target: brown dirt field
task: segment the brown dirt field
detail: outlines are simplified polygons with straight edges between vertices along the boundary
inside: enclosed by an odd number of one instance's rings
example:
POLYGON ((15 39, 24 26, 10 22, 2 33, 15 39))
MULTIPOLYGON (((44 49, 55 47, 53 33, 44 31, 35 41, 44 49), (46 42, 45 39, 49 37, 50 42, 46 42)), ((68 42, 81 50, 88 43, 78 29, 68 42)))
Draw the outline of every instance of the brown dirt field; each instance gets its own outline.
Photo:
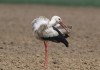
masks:
POLYGON ((43 64, 44 60, 44 49, 43 42, 36 39, 34 37, 32 34, 31 21, 35 18, 42 15, 47 17, 50 18, 54 15, 58 15, 62 18, 64 23, 70 25, 74 26, 70 35, 70 38, 68 38, 69 44, 70 44, 68 48, 66 48, 63 44, 59 43, 59 44, 51 42, 49 42, 49 65, 47 70, 100 70, 100 8, 93 8, 87 7, 89 8, 75 7, 61 7, 51 6, 47 6, 25 5, 0 5, 0 70, 46 70, 45 68, 41 66, 43 64))

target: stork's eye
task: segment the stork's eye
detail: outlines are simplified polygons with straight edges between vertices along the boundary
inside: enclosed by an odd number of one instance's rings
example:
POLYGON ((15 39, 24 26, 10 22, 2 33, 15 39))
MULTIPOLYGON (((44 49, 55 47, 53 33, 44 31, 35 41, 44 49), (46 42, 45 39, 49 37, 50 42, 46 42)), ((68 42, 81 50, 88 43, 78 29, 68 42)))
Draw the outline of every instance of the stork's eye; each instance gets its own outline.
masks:
POLYGON ((60 20, 59 18, 58 20, 60 20))

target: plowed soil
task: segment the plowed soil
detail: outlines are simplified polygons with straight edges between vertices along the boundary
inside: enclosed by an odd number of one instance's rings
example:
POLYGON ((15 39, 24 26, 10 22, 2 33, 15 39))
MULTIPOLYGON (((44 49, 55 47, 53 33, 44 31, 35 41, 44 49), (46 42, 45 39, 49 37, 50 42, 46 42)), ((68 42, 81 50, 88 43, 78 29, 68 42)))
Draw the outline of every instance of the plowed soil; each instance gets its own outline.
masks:
POLYGON ((82 7, 66 7, 54 6, 30 5, 0 5, 0 70, 100 70, 100 8, 82 7), (47 69, 41 66, 44 64, 44 48, 43 41, 40 41, 35 38, 33 34, 32 36, 32 28, 31 23, 34 18, 41 16, 45 16, 49 18, 50 18, 54 15, 57 15, 61 17, 63 21, 66 25, 72 25, 72 27, 73 27, 69 38, 68 39, 69 43, 69 47, 67 48, 61 43, 59 43, 49 42, 49 54, 48 52, 49 58, 49 64, 47 69))

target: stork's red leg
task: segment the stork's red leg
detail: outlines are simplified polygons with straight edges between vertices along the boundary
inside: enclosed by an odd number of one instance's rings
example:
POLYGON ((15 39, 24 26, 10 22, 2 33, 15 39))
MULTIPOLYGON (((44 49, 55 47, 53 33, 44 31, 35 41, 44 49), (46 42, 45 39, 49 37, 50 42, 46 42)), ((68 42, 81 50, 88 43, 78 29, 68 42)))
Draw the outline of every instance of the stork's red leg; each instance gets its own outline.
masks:
POLYGON ((48 42, 46 41, 44 41, 45 49, 45 59, 44 66, 47 67, 48 65, 48 42))

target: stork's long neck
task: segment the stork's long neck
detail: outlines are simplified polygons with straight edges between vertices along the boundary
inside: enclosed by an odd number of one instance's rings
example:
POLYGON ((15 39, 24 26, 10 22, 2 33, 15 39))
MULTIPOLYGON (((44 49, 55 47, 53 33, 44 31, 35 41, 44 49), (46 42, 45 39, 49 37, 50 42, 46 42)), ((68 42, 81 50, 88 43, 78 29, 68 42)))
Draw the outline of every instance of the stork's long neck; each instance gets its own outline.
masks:
POLYGON ((52 19, 51 20, 48 25, 48 27, 51 27, 55 25, 56 23, 56 21, 52 19))

